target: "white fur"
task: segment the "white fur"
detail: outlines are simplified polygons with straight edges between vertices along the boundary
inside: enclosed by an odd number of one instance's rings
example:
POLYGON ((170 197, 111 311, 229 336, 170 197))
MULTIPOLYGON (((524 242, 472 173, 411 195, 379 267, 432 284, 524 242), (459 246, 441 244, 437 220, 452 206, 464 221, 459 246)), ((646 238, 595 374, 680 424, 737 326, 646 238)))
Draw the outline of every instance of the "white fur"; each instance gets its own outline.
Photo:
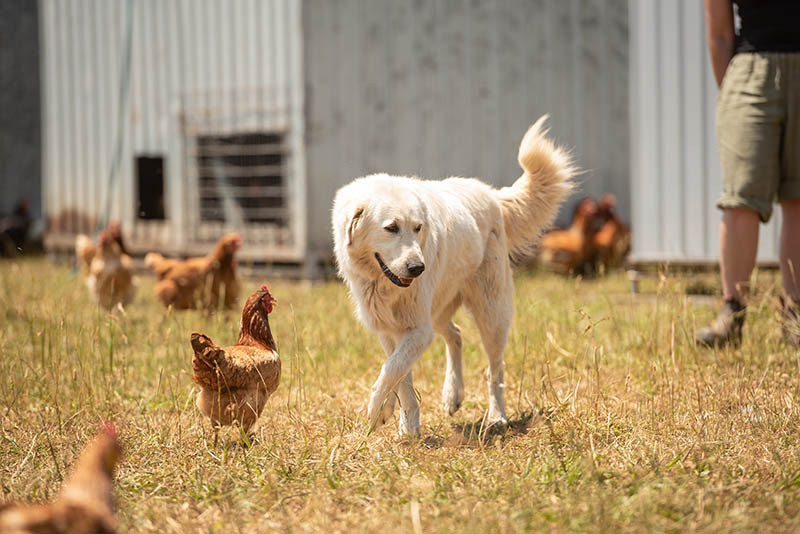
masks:
POLYGON ((349 287, 359 319, 378 336, 387 358, 372 389, 368 412, 371 429, 388 421, 397 398, 401 406, 399 426, 403 435, 419 436, 419 406, 413 387, 411 367, 432 342, 435 332, 444 337, 447 348, 447 362, 441 403, 452 415, 464 400, 460 328, 451 320, 458 307, 463 303, 476 320, 488 358, 489 422, 505 424, 503 355, 513 315, 513 286, 510 257, 524 256, 531 250, 543 229, 550 224, 569 189, 575 170, 569 155, 545 138, 544 116, 529 129, 520 146, 519 161, 525 172, 512 186, 497 190, 476 179, 450 178, 439 182, 378 174, 360 178, 341 188, 335 196, 332 219, 335 251, 340 275, 349 287), (374 254, 378 253, 394 275, 410 280, 409 265, 422 261, 426 270, 407 287, 399 287, 385 276, 374 254), (398 232, 386 231, 394 225, 398 232))

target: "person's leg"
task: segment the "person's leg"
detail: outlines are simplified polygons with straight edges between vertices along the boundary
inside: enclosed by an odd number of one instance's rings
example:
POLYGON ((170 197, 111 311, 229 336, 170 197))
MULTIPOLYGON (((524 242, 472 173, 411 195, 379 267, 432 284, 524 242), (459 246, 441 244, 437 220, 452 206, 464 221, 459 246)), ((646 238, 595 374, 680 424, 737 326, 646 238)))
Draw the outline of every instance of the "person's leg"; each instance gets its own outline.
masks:
POLYGON ((796 303, 800 302, 800 199, 781 202, 783 219, 780 240, 780 265, 784 290, 787 296, 796 303))
POLYGON ((784 339, 793 346, 800 347, 800 198, 781 202, 783 218, 780 241, 780 264, 784 291, 787 297, 783 304, 783 316, 782 327, 784 339))
POLYGON ((744 297, 745 289, 755 264, 757 252, 760 217, 758 212, 748 208, 730 207, 724 208, 720 228, 720 267, 723 290, 724 306, 711 325, 698 331, 696 338, 698 343, 708 346, 721 346, 731 343, 737 346, 741 340, 741 334, 745 314, 744 297))
MULTIPOLYGON (((784 302, 784 318, 782 327, 785 340, 796 347, 800 348, 800 149, 800 94, 797 83, 793 83, 787 90, 786 98, 787 104, 786 122, 783 134, 783 144, 781 155, 782 178, 777 197, 782 209, 783 220, 780 241, 780 264, 784 291, 787 298, 784 302)), ((785 72, 800 72, 800 53, 782 55, 782 59, 786 64, 785 72)), ((800 81, 795 77, 794 82, 800 81)))
POLYGON ((698 330, 696 338, 698 343, 709 346, 738 345, 741 340, 742 327, 745 319, 744 290, 754 266, 757 252, 759 223, 769 221, 781 174, 780 163, 781 145, 786 99, 779 86, 764 81, 780 79, 776 73, 778 68, 773 57, 768 55, 737 54, 729 64, 726 79, 718 96, 716 112, 716 130, 722 174, 722 193, 716 205, 724 211, 720 228, 720 268, 725 301, 722 309, 709 327, 698 330))
POLYGON ((722 282, 723 296, 726 301, 736 300, 743 304, 744 300, 743 290, 748 282, 756 261, 760 218, 758 212, 745 208, 725 208, 723 212, 720 228, 720 267, 722 282))

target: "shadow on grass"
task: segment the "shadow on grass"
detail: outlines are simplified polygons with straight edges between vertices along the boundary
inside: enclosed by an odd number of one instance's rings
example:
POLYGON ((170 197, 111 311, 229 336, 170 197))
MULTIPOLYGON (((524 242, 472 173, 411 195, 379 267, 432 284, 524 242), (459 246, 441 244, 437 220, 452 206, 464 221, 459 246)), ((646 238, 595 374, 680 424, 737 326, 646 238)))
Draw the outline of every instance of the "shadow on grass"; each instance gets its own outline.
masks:
POLYGON ((439 436, 430 436, 423 439, 424 445, 430 448, 455 447, 478 448, 494 445, 501 441, 528 433, 532 425, 543 422, 546 415, 541 409, 537 411, 523 411, 517 418, 509 420, 507 424, 497 424, 489 425, 484 417, 471 423, 455 423, 451 425, 452 433, 449 437, 439 436))

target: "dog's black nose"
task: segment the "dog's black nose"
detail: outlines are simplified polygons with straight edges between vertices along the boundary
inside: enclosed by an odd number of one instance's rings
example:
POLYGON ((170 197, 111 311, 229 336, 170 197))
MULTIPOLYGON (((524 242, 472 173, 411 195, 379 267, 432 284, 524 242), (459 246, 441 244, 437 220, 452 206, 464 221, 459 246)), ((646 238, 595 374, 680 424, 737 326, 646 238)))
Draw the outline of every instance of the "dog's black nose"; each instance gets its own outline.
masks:
POLYGON ((411 277, 418 277, 424 271, 425 267, 424 263, 420 262, 409 262, 406 267, 408 272, 411 277))

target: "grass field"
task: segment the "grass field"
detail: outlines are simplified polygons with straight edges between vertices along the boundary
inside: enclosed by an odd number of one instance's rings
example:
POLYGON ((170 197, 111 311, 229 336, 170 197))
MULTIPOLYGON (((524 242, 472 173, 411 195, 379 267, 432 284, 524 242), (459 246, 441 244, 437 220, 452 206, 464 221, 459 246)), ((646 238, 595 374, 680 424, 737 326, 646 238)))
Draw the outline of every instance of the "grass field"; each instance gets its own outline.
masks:
POLYGON ((256 279, 245 282, 246 295, 266 281, 279 303, 270 319, 283 361, 283 379, 257 424, 253 446, 246 448, 233 428, 220 432, 218 441, 193 404, 197 389, 191 379, 189 333, 198 329, 222 344, 234 341, 240 313, 168 312, 152 296, 153 278, 141 275, 139 295, 129 309, 108 314, 92 304, 79 277, 65 267, 36 259, 0 262, 0 481, 2 499, 40 500, 54 496, 73 459, 103 419, 115 420, 126 451, 116 477, 121 532, 470 532, 797 531, 800 527, 800 396, 797 352, 782 343, 770 299, 777 289, 773 273, 762 273, 750 302, 743 346, 734 350, 697 350, 692 343, 694 331, 714 315, 710 305, 695 305, 686 297, 687 280, 670 274, 645 280, 639 297, 629 296, 623 274, 592 282, 521 273, 517 276, 515 321, 506 355, 506 397, 511 425, 505 433, 484 432, 480 423, 486 406, 485 361, 474 324, 462 311, 456 318, 463 331, 467 402, 452 419, 438 406, 444 367, 444 344, 439 338, 415 366, 414 379, 421 401, 422 438, 416 442, 398 439, 393 424, 367 436, 364 407, 383 360, 377 339, 356 323, 344 286, 336 282, 311 284, 256 279))

